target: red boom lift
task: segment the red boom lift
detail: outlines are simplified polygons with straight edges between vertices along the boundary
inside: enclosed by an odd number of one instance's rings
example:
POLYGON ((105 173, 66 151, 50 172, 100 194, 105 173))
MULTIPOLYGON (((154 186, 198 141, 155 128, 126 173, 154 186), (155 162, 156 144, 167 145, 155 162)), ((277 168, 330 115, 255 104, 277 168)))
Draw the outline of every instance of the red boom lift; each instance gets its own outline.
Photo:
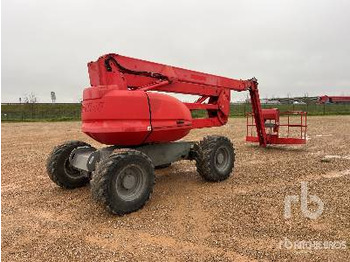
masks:
POLYGON ((230 111, 230 91, 249 91, 251 99, 252 112, 247 119, 247 141, 257 142, 264 147, 270 144, 303 144, 306 140, 306 112, 288 112, 288 124, 281 125, 279 109, 261 109, 257 80, 253 78, 248 80, 236 80, 113 54, 101 56, 97 61, 88 64, 91 87, 84 89, 82 108, 82 131, 97 141, 110 146, 98 150, 86 143, 79 141, 70 141, 56 147, 48 158, 47 169, 50 178, 58 185, 65 188, 76 188, 91 182, 92 196, 107 206, 108 210, 115 214, 122 215, 140 209, 150 197, 155 180, 153 168, 164 168, 179 160, 195 160, 198 173, 207 181, 220 181, 228 178, 233 169, 235 157, 233 145, 228 138, 220 136, 207 136, 201 142, 176 141, 187 135, 191 129, 221 126, 227 123, 230 111), (201 97, 192 103, 184 103, 173 97, 158 91, 196 95, 201 97), (300 137, 295 138, 279 136, 281 127, 300 128, 300 137), (207 118, 192 118, 191 114, 192 110, 206 110, 207 118), (301 122, 297 124, 290 124, 289 115, 301 115, 301 122))

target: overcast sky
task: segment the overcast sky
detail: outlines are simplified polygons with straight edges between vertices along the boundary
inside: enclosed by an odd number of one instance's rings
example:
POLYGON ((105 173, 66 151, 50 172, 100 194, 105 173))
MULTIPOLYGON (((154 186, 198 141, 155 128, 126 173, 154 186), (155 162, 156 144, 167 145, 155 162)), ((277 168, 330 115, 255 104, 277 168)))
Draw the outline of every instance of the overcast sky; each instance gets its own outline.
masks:
MULTIPOLYGON (((86 64, 106 53, 115 53, 228 77, 245 79, 255 76, 259 81, 259 86, 262 97, 294 95, 350 95, 350 0, 259 0, 203 1, 178 0, 168 1, 162 0, 138 1, 76 0, 72 1, 34 0, 2 0, 2 79, 1 102, 16 102, 27 93, 34 92, 41 102, 50 102, 50 91, 56 91, 57 102, 78 102, 82 95, 82 91, 89 83, 86 64)), ((236 92, 232 94, 235 100, 247 96, 236 92)))

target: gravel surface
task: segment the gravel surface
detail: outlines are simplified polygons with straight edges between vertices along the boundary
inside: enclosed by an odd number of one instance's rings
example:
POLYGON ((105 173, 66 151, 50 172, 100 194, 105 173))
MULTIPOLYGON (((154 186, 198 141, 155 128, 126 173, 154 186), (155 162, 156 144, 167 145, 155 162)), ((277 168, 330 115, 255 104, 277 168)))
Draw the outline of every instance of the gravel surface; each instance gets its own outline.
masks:
POLYGON ((104 208, 92 200, 89 187, 71 190, 63 190, 50 181, 45 170, 45 161, 52 148, 63 141, 76 139, 85 141, 97 147, 101 146, 80 132, 80 122, 46 123, 2 123, 1 203, 2 261, 160 261, 250 261, 254 260, 323 261, 350 261, 349 245, 350 241, 350 134, 350 116, 330 116, 326 117, 309 117, 308 142, 307 146, 272 147, 264 149, 244 142, 245 130, 245 119, 233 119, 224 127, 192 131, 186 140, 198 140, 206 134, 227 135, 236 146, 236 164, 233 175, 227 180, 219 183, 204 182, 196 172, 194 162, 177 162, 169 168, 156 172, 156 184, 152 198, 141 211, 121 217, 113 216, 107 213, 104 208), (293 205, 291 219, 284 219, 284 199, 286 195, 300 195, 300 185, 301 181, 307 181, 309 194, 317 195, 324 203, 324 210, 321 216, 314 220, 304 217, 298 204, 293 205), (284 242, 304 241, 347 241, 347 248, 299 249, 288 249, 284 242))

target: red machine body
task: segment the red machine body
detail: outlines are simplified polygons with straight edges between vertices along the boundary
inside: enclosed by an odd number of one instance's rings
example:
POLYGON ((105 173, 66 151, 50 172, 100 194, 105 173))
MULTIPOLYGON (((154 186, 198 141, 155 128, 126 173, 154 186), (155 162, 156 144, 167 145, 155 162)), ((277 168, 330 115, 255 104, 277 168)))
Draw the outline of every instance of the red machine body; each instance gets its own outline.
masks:
POLYGON ((249 90, 252 104, 253 115, 257 132, 257 139, 261 146, 266 146, 268 142, 264 122, 263 112, 261 108, 256 79, 244 80, 237 80, 198 72, 137 59, 114 54, 110 54, 100 57, 96 62, 89 62, 88 67, 91 87, 84 89, 82 108, 82 131, 94 139, 104 144, 128 146, 175 141, 187 135, 191 129, 226 125, 229 116, 230 104, 230 90, 243 91, 249 90), (199 99, 192 103, 184 103, 171 96, 154 91, 199 95, 199 99), (207 110, 207 118, 192 119, 191 110, 207 110))
POLYGON ((178 140, 188 134, 192 127, 192 119, 191 114, 188 108, 176 98, 167 95, 156 93, 149 93, 142 91, 137 91, 119 90, 112 86, 107 89, 105 94, 98 98, 91 99, 94 95, 95 88, 88 88, 84 93, 83 112, 83 121, 82 128, 85 133, 101 143, 113 145, 137 145, 154 142, 165 142, 178 140))

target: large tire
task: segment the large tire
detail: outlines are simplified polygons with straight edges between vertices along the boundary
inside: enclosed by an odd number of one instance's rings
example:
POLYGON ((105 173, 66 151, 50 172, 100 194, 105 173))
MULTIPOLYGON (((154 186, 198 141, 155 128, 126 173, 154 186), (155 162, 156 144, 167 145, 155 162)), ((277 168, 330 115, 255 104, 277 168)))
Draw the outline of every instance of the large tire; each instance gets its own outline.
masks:
POLYGON ((79 171, 70 165, 69 160, 70 155, 73 150, 79 147, 85 146, 90 147, 90 145, 84 142, 78 141, 68 141, 63 144, 58 146, 54 148, 47 160, 46 169, 47 167, 47 172, 51 180, 59 186, 63 188, 70 189, 76 188, 84 186, 89 182, 89 178, 86 172, 79 171))
POLYGON ((131 149, 118 149, 106 159, 102 160, 98 165, 96 170, 93 175, 91 182, 91 188, 94 199, 103 203, 112 214, 122 215, 136 211, 142 208, 148 200, 152 194, 155 181, 154 171, 154 167, 149 157, 143 153, 139 151, 131 149))
POLYGON ((195 156, 197 172, 201 175, 201 177, 208 181, 215 182, 221 181, 227 179, 230 175, 234 167, 235 155, 233 146, 231 142, 228 138, 221 136, 206 136, 200 143, 195 145, 195 156))

